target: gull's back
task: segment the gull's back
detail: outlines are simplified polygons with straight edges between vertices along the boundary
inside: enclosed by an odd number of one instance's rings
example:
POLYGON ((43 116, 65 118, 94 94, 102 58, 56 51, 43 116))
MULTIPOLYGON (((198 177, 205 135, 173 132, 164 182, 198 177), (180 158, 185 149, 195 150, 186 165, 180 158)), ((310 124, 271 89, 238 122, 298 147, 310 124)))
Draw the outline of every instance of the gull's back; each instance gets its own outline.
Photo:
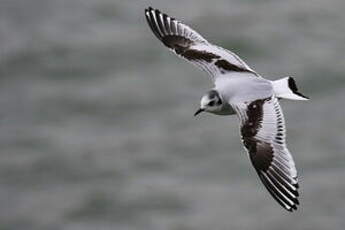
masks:
POLYGON ((229 74, 219 75, 215 81, 215 87, 221 94, 224 99, 229 102, 233 100, 239 99, 247 101, 252 101, 258 99, 266 98, 272 96, 274 92, 273 91, 273 87, 271 81, 265 79, 257 76, 250 73, 233 73, 229 74))

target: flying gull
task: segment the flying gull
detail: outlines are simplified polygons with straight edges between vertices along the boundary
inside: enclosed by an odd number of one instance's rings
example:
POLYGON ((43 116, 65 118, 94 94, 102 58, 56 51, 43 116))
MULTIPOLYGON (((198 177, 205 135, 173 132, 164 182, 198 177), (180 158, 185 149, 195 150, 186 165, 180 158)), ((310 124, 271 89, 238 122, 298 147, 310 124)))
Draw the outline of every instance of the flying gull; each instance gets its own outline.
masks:
POLYGON ((210 90, 201 98, 200 107, 195 114, 196 115, 202 112, 207 112, 219 115, 231 115, 236 114, 239 118, 242 141, 252 163, 261 181, 275 200, 288 211, 296 210, 299 203, 298 182, 297 173, 293 159, 286 145, 285 136, 285 126, 284 117, 278 100, 283 98, 294 100, 307 100, 309 99, 298 91, 293 77, 286 77, 275 81, 271 81, 263 78, 234 53, 223 48, 210 43, 198 33, 188 26, 156 9, 150 7, 145 10, 146 20, 154 34, 162 43, 176 54, 207 72, 213 80, 214 88, 210 90))

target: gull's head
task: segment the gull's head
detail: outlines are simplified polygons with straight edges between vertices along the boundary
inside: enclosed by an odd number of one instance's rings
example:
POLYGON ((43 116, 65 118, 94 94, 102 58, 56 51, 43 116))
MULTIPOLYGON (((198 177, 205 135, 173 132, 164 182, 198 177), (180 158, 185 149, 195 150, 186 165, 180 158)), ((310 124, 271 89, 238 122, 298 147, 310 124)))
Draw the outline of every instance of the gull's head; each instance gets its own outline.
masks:
POLYGON ((216 90, 210 90, 202 97, 200 103, 200 107, 196 112, 194 115, 195 116, 202 112, 216 113, 220 111, 222 109, 222 105, 223 103, 221 98, 219 94, 216 90))

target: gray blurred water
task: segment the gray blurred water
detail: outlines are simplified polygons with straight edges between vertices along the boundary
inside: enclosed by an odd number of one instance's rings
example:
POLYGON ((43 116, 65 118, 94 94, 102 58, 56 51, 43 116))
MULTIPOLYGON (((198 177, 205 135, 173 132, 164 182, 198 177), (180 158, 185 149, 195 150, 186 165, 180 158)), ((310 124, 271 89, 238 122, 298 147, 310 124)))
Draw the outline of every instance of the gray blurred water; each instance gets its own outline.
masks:
POLYGON ((43 229, 55 230, 104 229, 135 230, 140 229, 160 230, 255 229, 332 229, 343 230, 345 225, 345 140, 344 92, 345 40, 345 5, 343 0, 280 1, 260 0, 171 1, 67 0, 0 0, 0 190, 0 230, 43 229), (196 29, 208 39, 237 53, 262 75, 274 80, 288 75, 295 76, 301 91, 313 99, 308 102, 282 102, 287 122, 288 144, 298 166, 301 188, 301 207, 296 213, 288 213, 279 207, 260 183, 245 154, 238 133, 237 117, 218 117, 206 114, 197 118, 192 116, 204 91, 211 87, 211 82, 205 74, 171 54, 161 45, 148 28, 143 14, 144 8, 150 5, 182 20, 196 29))

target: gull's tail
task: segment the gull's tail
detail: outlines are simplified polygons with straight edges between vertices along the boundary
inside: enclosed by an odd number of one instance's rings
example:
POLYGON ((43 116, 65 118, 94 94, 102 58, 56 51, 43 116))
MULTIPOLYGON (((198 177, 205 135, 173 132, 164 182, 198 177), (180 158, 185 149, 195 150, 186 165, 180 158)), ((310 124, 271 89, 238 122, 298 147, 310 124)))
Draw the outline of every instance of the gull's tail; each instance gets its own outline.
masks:
POLYGON ((295 80, 291 77, 287 77, 274 81, 272 81, 273 89, 275 93, 276 97, 281 98, 293 100, 306 100, 310 99, 299 92, 298 91, 295 80))

